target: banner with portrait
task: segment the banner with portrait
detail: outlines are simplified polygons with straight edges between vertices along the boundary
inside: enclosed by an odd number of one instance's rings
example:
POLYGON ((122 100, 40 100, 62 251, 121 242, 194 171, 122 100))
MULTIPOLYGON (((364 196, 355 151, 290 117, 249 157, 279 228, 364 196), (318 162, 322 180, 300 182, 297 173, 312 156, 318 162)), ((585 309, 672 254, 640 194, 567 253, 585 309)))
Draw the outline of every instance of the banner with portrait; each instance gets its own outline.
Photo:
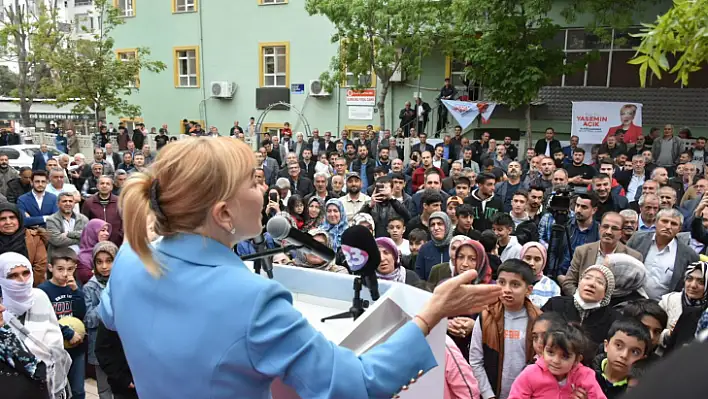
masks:
POLYGON ((624 144, 635 143, 637 139, 642 133, 642 104, 638 103, 618 102, 572 102, 572 122, 571 133, 578 136, 581 144, 597 144, 604 143, 609 136, 623 135, 624 144))

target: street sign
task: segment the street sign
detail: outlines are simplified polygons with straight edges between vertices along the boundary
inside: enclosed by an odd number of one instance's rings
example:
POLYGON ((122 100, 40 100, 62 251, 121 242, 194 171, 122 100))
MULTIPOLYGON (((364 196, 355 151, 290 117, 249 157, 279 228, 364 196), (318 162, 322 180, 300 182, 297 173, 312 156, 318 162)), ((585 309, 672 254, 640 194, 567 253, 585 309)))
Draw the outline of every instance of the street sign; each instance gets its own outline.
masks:
POLYGON ((291 93, 294 94, 304 94, 305 92, 305 87, 304 83, 293 83, 295 84, 291 84, 291 93))

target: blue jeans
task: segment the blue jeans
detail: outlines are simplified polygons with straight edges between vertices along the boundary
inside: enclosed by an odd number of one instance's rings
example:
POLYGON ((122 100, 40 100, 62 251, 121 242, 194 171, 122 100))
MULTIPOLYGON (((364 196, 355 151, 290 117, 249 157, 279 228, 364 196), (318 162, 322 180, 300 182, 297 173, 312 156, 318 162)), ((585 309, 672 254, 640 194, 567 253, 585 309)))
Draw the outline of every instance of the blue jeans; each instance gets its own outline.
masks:
POLYGON ((77 353, 71 353, 72 364, 68 374, 68 379, 72 394, 72 399, 85 399, 85 394, 86 352, 84 351, 77 353))

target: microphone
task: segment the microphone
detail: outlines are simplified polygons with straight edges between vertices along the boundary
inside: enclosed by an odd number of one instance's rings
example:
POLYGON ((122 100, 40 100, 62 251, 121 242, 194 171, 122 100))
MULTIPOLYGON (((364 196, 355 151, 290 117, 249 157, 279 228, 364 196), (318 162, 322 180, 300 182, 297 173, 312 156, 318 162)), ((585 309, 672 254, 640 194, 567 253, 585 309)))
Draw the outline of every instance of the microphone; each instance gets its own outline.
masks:
POLYGON ((376 275, 376 271, 381 261, 381 258, 377 243, 369 229, 360 225, 356 225, 345 230, 342 236, 341 247, 342 251, 353 274, 362 276, 363 282, 369 289, 373 300, 379 299, 378 283, 376 275))
POLYGON ((269 220, 266 227, 267 232, 275 239, 280 240, 286 240, 294 245, 303 246, 299 250, 316 256, 330 263, 335 257, 335 252, 325 245, 317 241, 310 235, 293 228, 287 219, 281 216, 276 216, 269 220))

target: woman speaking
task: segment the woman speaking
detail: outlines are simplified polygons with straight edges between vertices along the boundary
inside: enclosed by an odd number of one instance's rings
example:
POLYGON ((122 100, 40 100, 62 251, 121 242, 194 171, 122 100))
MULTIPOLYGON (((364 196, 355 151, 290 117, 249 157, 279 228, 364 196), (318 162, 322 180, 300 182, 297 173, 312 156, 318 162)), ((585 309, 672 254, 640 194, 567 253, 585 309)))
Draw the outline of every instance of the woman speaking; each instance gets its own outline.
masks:
POLYGON ((123 189, 120 201, 128 245, 124 245, 116 257, 109 286, 104 292, 99 311, 105 326, 119 333, 139 397, 143 399, 170 398, 268 398, 271 381, 278 378, 304 398, 345 398, 390 397, 437 364, 424 336, 444 317, 475 313, 498 298, 501 290, 497 286, 468 285, 476 276, 475 271, 463 274, 439 286, 423 310, 385 342, 359 357, 349 350, 336 346, 315 330, 293 306, 291 294, 278 283, 255 275, 232 250, 235 243, 260 234, 263 191, 254 179, 255 158, 250 148, 243 142, 229 138, 193 138, 172 143, 163 148, 149 171, 130 178, 123 189), (147 237, 147 219, 154 214, 156 232, 165 237, 153 247, 147 237))

